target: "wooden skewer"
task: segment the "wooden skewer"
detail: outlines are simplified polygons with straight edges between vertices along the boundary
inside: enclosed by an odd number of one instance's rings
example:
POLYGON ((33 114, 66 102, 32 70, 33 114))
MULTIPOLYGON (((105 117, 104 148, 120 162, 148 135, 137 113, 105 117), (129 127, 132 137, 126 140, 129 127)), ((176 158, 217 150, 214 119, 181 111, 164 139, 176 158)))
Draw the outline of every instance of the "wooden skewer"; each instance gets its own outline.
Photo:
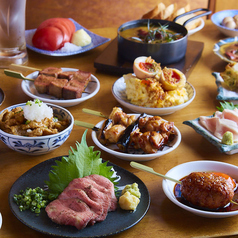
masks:
POLYGON ((31 79, 24 76, 23 75, 22 73, 17 72, 5 69, 4 68, 4 73, 8 76, 12 77, 26 80, 30 81, 34 81, 34 79, 31 79))
POLYGON ((101 113, 101 112, 89 109, 83 108, 82 111, 89 114, 99 116, 105 118, 109 118, 101 113))
POLYGON ((41 69, 31 67, 23 65, 13 64, 12 64, 8 67, 11 69, 15 70, 30 71, 28 70, 37 71, 41 71, 41 69))
POLYGON ((101 129, 99 128, 94 126, 93 124, 89 123, 76 120, 74 122, 75 125, 85 127, 91 129, 95 131, 99 131, 101 129))
POLYGON ((179 184, 183 183, 182 182, 173 178, 163 175, 154 171, 153 168, 140 164, 136 162, 132 161, 131 163, 130 161, 130 166, 137 169, 148 172, 161 177, 165 179, 167 179, 171 181, 175 182, 179 184))

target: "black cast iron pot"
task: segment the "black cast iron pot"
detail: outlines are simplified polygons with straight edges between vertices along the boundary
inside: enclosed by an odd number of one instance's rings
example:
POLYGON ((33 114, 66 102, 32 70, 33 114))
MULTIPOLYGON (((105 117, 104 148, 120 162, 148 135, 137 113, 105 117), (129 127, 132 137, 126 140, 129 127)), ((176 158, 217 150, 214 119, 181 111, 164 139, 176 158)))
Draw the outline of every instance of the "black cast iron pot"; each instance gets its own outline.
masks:
POLYGON ((178 16, 172 21, 154 19, 141 19, 127 22, 121 25, 118 29, 118 35, 117 33, 118 41, 118 55, 123 58, 129 61, 134 61, 136 57, 143 56, 149 56, 157 62, 163 65, 175 63, 181 60, 185 56, 187 47, 187 42, 188 32, 185 25, 189 22, 203 16, 208 15, 212 12, 208 9, 200 8, 202 9, 196 9, 185 13, 178 16), (143 26, 148 26, 148 20, 151 24, 156 25, 160 24, 163 25, 168 25, 168 29, 174 31, 183 35, 183 37, 179 39, 172 42, 151 44, 150 43, 136 42, 122 37, 120 33, 125 30, 132 28, 143 26), (204 13, 194 16, 189 19, 182 25, 175 22, 179 18, 192 13, 198 12, 199 11, 205 11, 204 13))

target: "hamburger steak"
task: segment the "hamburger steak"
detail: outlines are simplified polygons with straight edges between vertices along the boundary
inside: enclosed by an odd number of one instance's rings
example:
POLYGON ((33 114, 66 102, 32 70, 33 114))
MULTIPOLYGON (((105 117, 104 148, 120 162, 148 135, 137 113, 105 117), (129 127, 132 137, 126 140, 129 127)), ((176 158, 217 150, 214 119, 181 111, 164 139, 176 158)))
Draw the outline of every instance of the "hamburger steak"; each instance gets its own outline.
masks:
POLYGON ((234 195, 234 191, 235 185, 234 181, 228 179, 215 173, 205 172, 193 172, 181 180, 182 181, 181 188, 181 192, 183 197, 189 202, 195 206, 201 207, 209 209, 215 209, 223 207, 227 205, 233 199, 234 195))
POLYGON ((97 222, 105 220, 108 212, 116 210, 117 206, 117 199, 115 195, 113 183, 108 179, 102 176, 94 174, 82 178, 78 178, 73 180, 69 184, 64 190, 58 197, 58 198, 47 205, 46 209, 45 209, 50 219, 54 222, 61 225, 69 225, 74 226, 79 230, 84 228, 88 225, 93 225, 97 222))

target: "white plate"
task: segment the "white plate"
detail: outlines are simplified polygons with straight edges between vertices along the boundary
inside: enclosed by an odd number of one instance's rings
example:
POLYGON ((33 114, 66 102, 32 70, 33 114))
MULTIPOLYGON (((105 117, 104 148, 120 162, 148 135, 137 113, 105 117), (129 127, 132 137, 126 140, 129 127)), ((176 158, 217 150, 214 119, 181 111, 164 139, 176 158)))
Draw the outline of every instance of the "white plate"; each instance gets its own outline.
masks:
POLYGON ((214 145, 218 148, 220 152, 228 154, 233 154, 238 153, 238 143, 234 143, 233 145, 229 145, 223 144, 222 145, 221 140, 216 137, 198 122, 201 120, 198 118, 197 118, 193 120, 184 121, 183 124, 185 124, 191 127, 198 133, 208 140, 208 141, 214 145))
POLYGON ((0 228, 1 230, 2 222, 2 216, 0 212, 0 228))
POLYGON ((195 90, 193 86, 189 83, 187 82, 185 86, 188 93, 189 99, 188 101, 180 105, 170 107, 162 108, 153 108, 138 106, 131 103, 130 102, 127 98, 126 93, 126 85, 123 77, 121 77, 114 83, 112 87, 112 91, 113 95, 117 101, 121 104, 134 112, 141 113, 146 113, 152 115, 161 115, 159 116, 171 114, 177 111, 182 109, 187 106, 192 102, 195 97, 195 90))
MULTIPOLYGON (((158 151, 157 153, 149 154, 145 154, 137 153, 136 155, 136 150, 131 153, 126 153, 120 152, 119 153, 118 148, 115 144, 106 146, 101 144, 98 139, 98 134, 99 132, 92 131, 92 138, 94 142, 99 148, 116 157, 124 160, 133 161, 147 161, 152 160, 156 158, 171 152, 177 148, 181 141, 181 134, 177 127, 174 126, 177 135, 174 140, 170 143, 170 147, 166 146, 164 147, 162 151, 158 151)), ((104 120, 95 125, 97 126, 95 127, 101 128, 104 122, 104 120)), ((137 118, 140 114, 127 114, 130 115, 136 115, 137 118)))
MULTIPOLYGON (((45 94, 39 94, 36 89, 34 85, 34 82, 26 80, 23 80, 21 84, 22 90, 23 90, 25 94, 34 99, 39 99, 44 102, 49 103, 55 104, 59 106, 68 107, 76 105, 85 101, 91 98, 97 94, 100 88, 100 84, 98 79, 93 75, 91 77, 91 83, 90 81, 85 91, 87 93, 83 93, 81 98, 75 99, 63 100, 65 99, 59 99, 49 95, 45 94)), ((40 71, 36 71, 26 76, 27 78, 34 79, 36 78, 39 72, 40 71)), ((79 69, 67 68, 62 68, 63 71, 76 71, 79 69)))
POLYGON ((213 48, 213 51, 218 57, 227 62, 232 63, 238 63, 236 62, 232 60, 231 60, 224 55, 221 51, 222 50, 220 50, 223 45, 234 42, 234 43, 238 43, 238 36, 235 36, 235 37, 218 40, 220 41, 216 43, 215 44, 213 48))
POLYGON ((191 30, 188 30, 188 36, 189 36, 199 31, 203 28, 205 24, 203 19, 201 17, 200 22, 200 24, 195 28, 191 30))
MULTIPOLYGON (((221 172, 227 174, 237 181, 238 177, 238 167, 233 165, 221 162, 213 161, 194 161, 192 162, 184 163, 177 166, 173 168, 166 173, 166 176, 179 180, 188 175, 192 172, 201 172, 212 171, 221 172)), ((236 211, 224 212, 219 212, 205 211, 193 208, 186 205, 185 205, 177 200, 174 194, 174 187, 176 183, 168 180, 163 180, 162 184, 163 190, 166 196, 175 204, 182 208, 199 216, 201 216, 211 218, 222 218, 234 216, 238 215, 238 210, 236 211)))
POLYGON ((218 100, 227 101, 231 101, 235 104, 238 103, 238 92, 236 91, 229 90, 228 88, 223 87, 223 82, 224 82, 222 78, 218 72, 213 72, 212 74, 216 79, 217 90, 218 94, 216 98, 218 100))
POLYGON ((33 46, 32 42, 32 38, 36 30, 36 29, 27 30, 25 31, 26 41, 26 47, 38 53, 51 56, 68 56, 83 53, 95 48, 111 40, 108 38, 102 37, 88 30, 79 24, 75 21, 73 19, 69 18, 75 24, 76 30, 83 29, 88 33, 92 40, 92 43, 83 47, 80 48, 75 51, 69 52, 63 52, 59 50, 54 51, 50 51, 39 49, 33 46))

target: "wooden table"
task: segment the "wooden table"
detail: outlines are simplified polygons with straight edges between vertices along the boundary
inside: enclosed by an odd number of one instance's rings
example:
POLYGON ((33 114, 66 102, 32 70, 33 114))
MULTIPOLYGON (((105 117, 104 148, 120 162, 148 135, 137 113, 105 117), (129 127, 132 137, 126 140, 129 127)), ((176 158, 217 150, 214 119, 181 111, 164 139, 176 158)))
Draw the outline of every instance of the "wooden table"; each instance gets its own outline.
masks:
MULTIPOLYGON (((196 118, 202 115, 212 115, 219 103, 216 99, 217 91, 215 80, 211 73, 215 71, 219 72, 223 71, 226 63, 220 60, 212 51, 214 43, 225 36, 220 33, 212 23, 208 20, 204 28, 199 32, 189 37, 190 40, 200 41, 205 43, 202 56, 187 80, 196 88, 196 96, 193 102, 186 108, 173 114, 163 117, 169 121, 174 121, 182 135, 182 140, 180 145, 175 151, 154 160, 147 162, 143 164, 153 167, 157 172, 164 174, 169 170, 175 166, 188 161, 205 160, 209 160, 220 161, 233 164, 238 166, 237 155, 226 155, 219 152, 218 149, 189 127, 183 124, 183 121, 196 118)), ((151 200, 150 209, 144 218, 136 225, 130 229, 111 237, 126 237, 130 238, 135 237, 207 237, 238 234, 238 217, 227 218, 223 219, 209 219, 196 216, 174 205, 164 194, 162 188, 162 179, 153 175, 131 168, 128 161, 124 161, 110 155, 102 151, 102 158, 118 165, 130 171, 139 177, 145 184, 150 192, 151 200)), ((20 154, 9 149, 4 143, 0 142, 0 211, 3 217, 3 224, 0 233, 0 238, 19 238, 32 237, 36 238, 44 236, 42 234, 35 231, 22 224, 12 213, 8 204, 8 193, 13 183, 25 172, 34 166, 41 162, 57 156, 68 154, 70 146, 75 147, 75 142, 80 140, 85 129, 80 127, 74 126, 73 130, 68 140, 59 148, 49 154, 33 157, 20 154)), ((73 107, 68 108, 73 115, 75 119, 89 122, 94 124, 102 120, 101 118, 83 113, 81 108, 87 108, 100 111, 107 116, 114 106, 120 106, 114 98, 111 92, 112 85, 119 76, 97 71, 94 67, 94 61, 101 53, 109 43, 107 43, 97 48, 85 53, 68 57, 50 57, 38 54, 29 50, 29 60, 28 65, 33 67, 42 68, 49 66, 78 68, 82 70, 89 71, 99 79, 101 86, 99 93, 93 98, 83 103, 73 107)), ((5 102, 0 106, 0 110, 14 104, 26 102, 31 99, 24 94, 21 88, 21 80, 5 76, 1 68, 0 75, 0 86, 6 94, 5 102)), ((117 28, 105 28, 103 29, 92 29, 93 32, 105 37, 116 38, 117 28)), ((89 131, 87 137, 87 141, 88 145, 94 145, 89 131)), ((126 108, 125 112, 130 112, 126 108)))

